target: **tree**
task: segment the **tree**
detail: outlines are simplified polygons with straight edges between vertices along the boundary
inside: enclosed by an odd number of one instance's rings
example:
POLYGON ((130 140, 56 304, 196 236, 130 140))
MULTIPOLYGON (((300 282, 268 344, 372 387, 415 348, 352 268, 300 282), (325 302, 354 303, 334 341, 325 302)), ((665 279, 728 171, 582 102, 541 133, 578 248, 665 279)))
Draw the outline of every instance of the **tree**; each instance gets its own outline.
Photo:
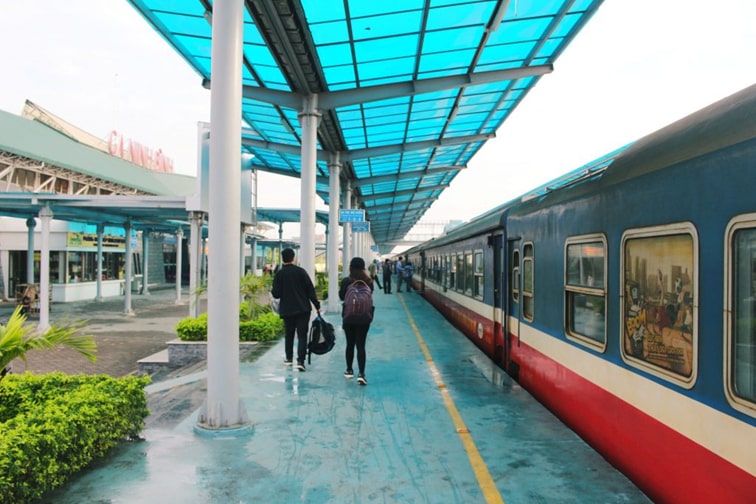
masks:
POLYGON ((45 331, 38 331, 34 325, 26 323, 26 316, 21 313, 21 307, 17 307, 5 325, 0 324, 0 369, 2 373, 0 379, 5 375, 7 366, 16 358, 25 359, 27 353, 32 350, 45 349, 61 346, 69 347, 77 351, 91 362, 96 362, 96 344, 92 335, 83 333, 85 321, 69 321, 53 325, 45 331))

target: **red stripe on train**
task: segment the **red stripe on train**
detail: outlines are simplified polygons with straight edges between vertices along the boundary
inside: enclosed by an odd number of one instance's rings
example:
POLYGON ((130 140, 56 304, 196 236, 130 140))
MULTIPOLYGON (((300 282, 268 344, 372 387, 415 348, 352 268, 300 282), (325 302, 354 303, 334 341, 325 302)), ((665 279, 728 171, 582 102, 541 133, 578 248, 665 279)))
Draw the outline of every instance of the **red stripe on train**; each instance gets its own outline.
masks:
POLYGON ((644 491, 656 503, 701 503, 726 502, 730 504, 752 502, 756 493, 756 478, 717 455, 598 386, 525 344, 512 344, 513 360, 519 364, 519 383, 644 491))

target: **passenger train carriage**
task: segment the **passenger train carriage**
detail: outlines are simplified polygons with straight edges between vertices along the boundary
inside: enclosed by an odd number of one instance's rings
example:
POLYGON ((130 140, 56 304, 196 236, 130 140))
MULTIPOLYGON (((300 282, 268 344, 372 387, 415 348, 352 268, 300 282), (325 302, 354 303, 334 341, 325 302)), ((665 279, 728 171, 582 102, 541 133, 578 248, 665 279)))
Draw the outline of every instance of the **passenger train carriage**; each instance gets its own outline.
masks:
POLYGON ((632 480, 656 502, 756 502, 756 84, 511 202, 507 203, 437 238, 407 251, 408 258, 418 266, 414 286, 485 353, 632 480))

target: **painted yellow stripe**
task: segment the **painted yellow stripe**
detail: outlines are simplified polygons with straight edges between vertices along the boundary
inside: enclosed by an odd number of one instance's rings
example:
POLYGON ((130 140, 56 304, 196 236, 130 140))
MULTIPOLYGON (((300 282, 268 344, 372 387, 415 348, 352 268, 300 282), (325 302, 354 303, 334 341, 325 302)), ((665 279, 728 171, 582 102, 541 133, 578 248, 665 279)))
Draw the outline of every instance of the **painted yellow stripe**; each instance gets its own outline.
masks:
POLYGON ((402 296, 398 296, 406 313, 414 333, 436 383, 439 389, 445 406, 451 418, 455 429, 464 447, 473 470, 486 502, 490 504, 505 504, 491 476, 489 471, 478 450, 469 431, 465 425, 460 414, 443 381, 442 377, 435 364, 428 348, 402 296))

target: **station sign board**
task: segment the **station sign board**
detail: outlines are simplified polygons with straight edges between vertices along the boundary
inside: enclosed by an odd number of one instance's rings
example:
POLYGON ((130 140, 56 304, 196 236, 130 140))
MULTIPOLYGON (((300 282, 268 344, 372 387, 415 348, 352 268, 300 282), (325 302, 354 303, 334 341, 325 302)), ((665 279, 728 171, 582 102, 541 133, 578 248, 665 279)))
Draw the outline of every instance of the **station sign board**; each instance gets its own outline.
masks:
POLYGON ((339 223, 352 222, 365 222, 365 209, 339 209, 339 223))
POLYGON ((370 232, 370 223, 369 221, 366 221, 362 222, 355 222, 351 223, 351 228, 352 232, 370 232))

